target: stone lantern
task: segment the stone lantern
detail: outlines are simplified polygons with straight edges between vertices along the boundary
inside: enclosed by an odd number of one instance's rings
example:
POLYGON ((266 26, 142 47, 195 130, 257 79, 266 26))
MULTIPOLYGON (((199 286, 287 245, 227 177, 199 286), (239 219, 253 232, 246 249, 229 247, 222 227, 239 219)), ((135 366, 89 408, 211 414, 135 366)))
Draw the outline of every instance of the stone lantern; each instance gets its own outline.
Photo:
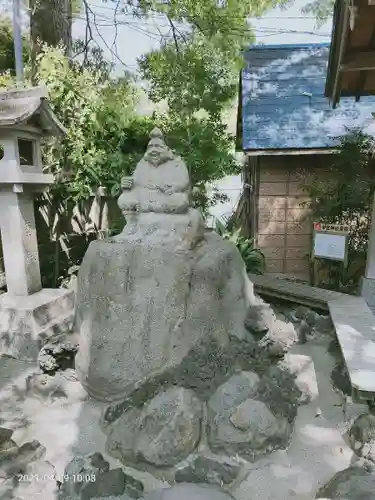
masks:
POLYGON ((47 92, 44 88, 36 87, 29 89, 12 90, 0 93, 0 230, 7 288, 7 293, 0 296, 0 354, 7 354, 22 359, 35 359, 43 343, 53 334, 66 328, 73 314, 74 302, 74 292, 64 289, 42 289, 34 211, 34 198, 36 194, 45 190, 53 183, 53 175, 44 174, 41 156, 41 138, 48 136, 65 136, 66 130, 53 113, 47 101, 47 92))

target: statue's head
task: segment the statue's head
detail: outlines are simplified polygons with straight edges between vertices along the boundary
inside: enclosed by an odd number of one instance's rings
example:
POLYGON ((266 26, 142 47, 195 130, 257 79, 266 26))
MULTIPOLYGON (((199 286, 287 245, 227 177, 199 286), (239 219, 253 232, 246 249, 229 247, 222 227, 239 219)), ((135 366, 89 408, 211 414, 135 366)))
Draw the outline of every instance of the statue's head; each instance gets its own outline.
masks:
POLYGON ((156 167, 173 159, 174 157, 173 153, 165 144, 162 132, 157 127, 150 133, 150 141, 147 148, 144 159, 156 167))

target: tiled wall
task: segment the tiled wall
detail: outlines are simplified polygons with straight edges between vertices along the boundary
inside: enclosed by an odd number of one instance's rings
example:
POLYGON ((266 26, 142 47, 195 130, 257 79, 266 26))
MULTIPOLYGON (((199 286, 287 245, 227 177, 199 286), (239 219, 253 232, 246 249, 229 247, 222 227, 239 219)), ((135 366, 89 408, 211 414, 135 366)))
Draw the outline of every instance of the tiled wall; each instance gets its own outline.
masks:
POLYGON ((258 233, 257 238, 258 244, 265 254, 267 259, 267 271, 271 273, 285 273, 303 279, 309 279, 309 254, 311 250, 311 234, 312 226, 311 221, 308 217, 308 208, 300 205, 304 202, 308 202, 308 198, 298 182, 297 171, 299 167, 305 167, 316 168, 327 160, 327 155, 312 156, 301 155, 297 156, 260 156, 260 169, 259 196, 258 211, 258 233))

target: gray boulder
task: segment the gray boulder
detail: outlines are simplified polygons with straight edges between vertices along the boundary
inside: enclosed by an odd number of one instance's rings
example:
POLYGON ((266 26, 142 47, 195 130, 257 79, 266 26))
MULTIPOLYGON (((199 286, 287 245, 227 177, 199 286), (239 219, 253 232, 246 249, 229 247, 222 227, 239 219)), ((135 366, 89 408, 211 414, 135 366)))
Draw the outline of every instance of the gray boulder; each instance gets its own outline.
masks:
POLYGON ((233 482, 237 477, 241 469, 240 465, 230 460, 225 460, 211 457, 197 456, 189 463, 177 470, 175 474, 175 481, 178 483, 202 483, 218 485, 226 484, 227 485, 233 482))
POLYGON ((276 320, 269 331, 262 339, 259 344, 266 349, 270 355, 277 357, 282 357, 288 350, 293 344, 297 343, 299 339, 298 332, 293 324, 294 323, 286 323, 280 320, 276 320))
POLYGON ((225 492, 217 487, 209 485, 199 485, 187 483, 181 483, 166 489, 164 489, 150 493, 144 497, 144 500, 230 500, 234 498, 230 494, 225 492))
POLYGON ((17 499, 22 500, 36 499, 38 498, 45 499, 56 498, 57 486, 56 479, 56 471, 52 464, 47 461, 42 460, 38 460, 29 464, 25 464, 23 468, 17 472, 13 472, 0 482, 0 498, 3 500, 13 500, 17 499))
POLYGON ((108 434, 107 449, 111 454, 120 458, 126 463, 136 463, 140 461, 160 467, 171 466, 187 458, 194 450, 198 444, 201 434, 202 404, 191 390, 176 387, 160 393, 140 410, 130 409, 124 413, 114 424, 107 429, 108 434))
POLYGON ((157 374, 161 375, 174 367, 180 366, 189 352, 203 340, 211 339, 223 348, 228 344, 231 336, 246 338, 244 323, 250 300, 248 294, 252 287, 247 287, 243 261, 235 246, 214 233, 208 233, 200 244, 189 252, 178 252, 174 249, 159 245, 147 245, 137 242, 94 241, 90 244, 79 271, 75 325, 74 330, 80 334, 80 343, 76 361, 76 369, 83 386, 92 397, 108 402, 125 400, 141 383, 146 383, 157 374))
POLYGON ((276 315, 270 305, 260 300, 258 304, 252 304, 249 308, 247 312, 245 322, 245 326, 250 333, 259 338, 263 336, 271 329, 273 324, 276 319, 276 315))
POLYGON ((375 475, 368 472, 364 469, 359 467, 349 467, 349 468, 339 472, 322 488, 317 492, 315 499, 344 500, 373 500, 375 496, 375 475))
MULTIPOLYGON (((221 385, 234 373, 242 370, 264 373, 274 365, 274 360, 265 349, 261 348, 256 342, 249 339, 240 340, 234 336, 225 347, 210 337, 204 339, 192 348, 179 365, 159 375, 155 375, 135 389, 130 396, 121 402, 109 405, 102 416, 102 426, 106 427, 118 419, 124 412, 130 409, 140 409, 159 392, 168 388, 178 386, 193 390, 200 400, 207 401, 217 389, 221 385)), ((287 389, 289 398, 293 385, 297 391, 292 376, 282 372, 276 369, 277 382, 287 389)))
POLYGON ((13 440, 4 441, 0 447, 0 478, 7 478, 15 475, 16 474, 24 472, 27 466, 28 466, 33 462, 43 459, 46 453, 46 449, 36 440, 24 443, 19 448, 13 440))
POLYGON ((4 443, 10 440, 13 434, 13 430, 7 428, 1 427, 0 428, 0 446, 4 443))
POLYGON ((27 377, 26 382, 26 391, 28 396, 32 396, 42 401, 45 401, 57 398, 63 397, 67 397, 65 392, 63 388, 62 379, 59 377, 43 373, 34 373, 27 377))
POLYGON ((0 429, 0 498, 3 500, 13 500, 18 497, 21 500, 25 500, 33 498, 55 498, 54 494, 57 488, 56 477, 56 472, 52 464, 44 460, 46 449, 37 441, 26 442, 19 447, 11 438, 13 432, 6 429, 0 429))
POLYGON ((344 360, 339 353, 339 359, 336 364, 331 373, 331 380, 334 387, 338 389, 343 393, 347 395, 351 395, 352 389, 349 374, 347 370, 346 364, 344 360))
POLYGON ((89 500, 99 497, 104 497, 126 495, 136 499, 141 497, 143 490, 143 484, 127 474, 120 468, 110 470, 109 464, 100 453, 94 453, 87 455, 75 457, 67 466, 64 472, 64 479, 60 486, 59 493, 59 500, 66 500, 66 498, 73 498, 79 500, 89 500))
POLYGON ((349 439, 351 447, 356 453, 356 454, 373 462, 375 462, 375 416, 371 414, 363 414, 356 418, 349 432, 349 439))
POLYGON ((332 320, 330 316, 324 315, 317 315, 314 326, 316 331, 320 333, 327 333, 325 334, 333 333, 334 327, 332 320))
POLYGON ((207 429, 209 445, 214 452, 224 452, 230 456, 237 454, 246 459, 252 461, 276 449, 286 447, 289 442, 293 428, 292 424, 296 414, 296 409, 294 399, 287 400, 275 382, 269 377, 260 377, 254 373, 248 372, 242 372, 233 376, 224 384, 220 386, 208 402, 208 422, 207 429))
POLYGON ((306 319, 309 315, 311 313, 311 309, 305 306, 298 306, 294 312, 293 314, 292 312, 295 321, 300 321, 306 319))

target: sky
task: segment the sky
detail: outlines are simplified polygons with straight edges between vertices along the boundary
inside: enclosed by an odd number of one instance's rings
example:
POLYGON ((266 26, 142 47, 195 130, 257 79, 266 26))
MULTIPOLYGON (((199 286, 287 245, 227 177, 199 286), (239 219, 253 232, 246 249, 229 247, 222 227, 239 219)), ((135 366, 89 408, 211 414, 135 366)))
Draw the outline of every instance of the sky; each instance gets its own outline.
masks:
MULTIPOLYGON (((144 54, 153 49, 157 49, 160 43, 161 37, 170 35, 169 27, 166 21, 162 16, 158 16, 148 21, 136 20, 129 16, 117 14, 116 16, 118 27, 115 31, 113 21, 115 13, 114 8, 110 1, 104 3, 100 0, 90 0, 89 4, 93 12, 94 22, 91 23, 93 27, 93 36, 104 51, 105 55, 115 63, 117 73, 121 73, 125 69, 133 72, 137 71, 137 59, 144 54)), ((318 29, 315 25, 315 19, 311 16, 301 15, 301 11, 307 0, 296 0, 292 7, 284 10, 276 9, 269 11, 260 19, 251 19, 256 35, 256 43, 269 44, 292 44, 329 42, 331 34, 331 20, 318 29)), ((216 187, 228 196, 229 202, 218 205, 211 210, 212 215, 218 217, 227 216, 232 212, 240 197, 242 186, 241 176, 229 176, 216 183, 216 187)), ((84 37, 86 22, 82 14, 75 22, 73 29, 74 37, 84 37)), ((146 103, 143 109, 148 108, 146 103)))
MULTIPOLYGON (((118 72, 125 68, 134 72, 137 68, 137 59, 142 55, 153 49, 158 48, 162 36, 167 36, 171 33, 166 20, 163 16, 158 16, 148 21, 135 19, 127 15, 115 13, 114 5, 110 1, 96 0, 90 0, 89 4, 94 14, 95 19, 91 22, 93 29, 93 36, 97 42, 103 49, 107 57, 114 61, 118 72), (114 29, 114 16, 117 20, 118 28, 114 29), (113 51, 117 52, 114 57, 113 51)), ((267 13, 260 19, 253 19, 252 24, 255 29, 257 43, 267 44, 325 42, 330 41, 331 27, 331 20, 319 29, 315 28, 315 19, 310 16, 302 16, 301 11, 302 7, 306 4, 306 0, 296 0, 293 6, 285 10, 275 9, 267 13)), ((84 37, 86 22, 83 14, 75 21, 73 32, 76 37, 84 37)))

